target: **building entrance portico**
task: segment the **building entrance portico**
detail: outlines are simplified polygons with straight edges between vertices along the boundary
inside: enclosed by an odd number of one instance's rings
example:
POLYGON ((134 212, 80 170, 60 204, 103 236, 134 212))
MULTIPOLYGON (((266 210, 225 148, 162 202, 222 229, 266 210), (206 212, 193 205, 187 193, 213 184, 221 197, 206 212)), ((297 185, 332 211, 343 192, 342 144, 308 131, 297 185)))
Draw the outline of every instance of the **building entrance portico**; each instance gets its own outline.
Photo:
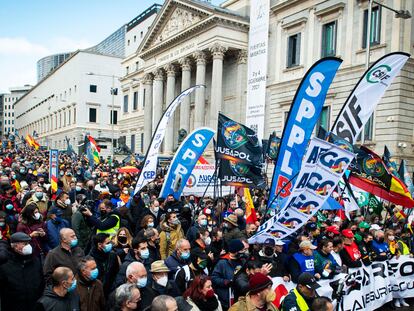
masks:
POLYGON ((248 34, 248 19, 225 9, 218 11, 208 3, 179 0, 170 0, 165 3, 137 51, 137 57, 142 60, 143 64, 139 73, 144 90, 144 150, 147 149, 156 126, 168 104, 182 91, 196 84, 206 85, 206 88, 198 88, 192 95, 185 98, 175 113, 174 120, 170 121, 165 137, 163 149, 164 154, 172 154, 177 146, 178 130, 185 130, 188 134, 195 128, 206 126, 217 128, 218 111, 231 111, 230 116, 237 120, 241 117, 240 111, 244 109, 245 103, 242 99, 236 100, 238 96, 237 90, 245 90, 246 60, 246 53, 248 34), (232 103, 232 107, 224 110, 225 98, 232 103), (243 83, 243 88, 238 87, 237 83, 243 83), (238 80, 239 75, 244 77, 238 80))

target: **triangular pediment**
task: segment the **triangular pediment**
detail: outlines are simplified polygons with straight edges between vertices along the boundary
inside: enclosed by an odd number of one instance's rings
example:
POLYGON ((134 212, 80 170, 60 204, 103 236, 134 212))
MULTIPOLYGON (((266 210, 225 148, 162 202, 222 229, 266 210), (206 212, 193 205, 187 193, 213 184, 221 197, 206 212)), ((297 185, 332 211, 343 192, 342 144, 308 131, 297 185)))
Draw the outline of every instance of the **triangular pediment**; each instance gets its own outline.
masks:
POLYGON ((190 29, 204 20, 208 19, 214 13, 201 6, 197 2, 178 0, 168 0, 164 5, 160 11, 151 28, 148 32, 141 45, 139 50, 142 52, 166 41, 181 33, 182 33, 190 29))

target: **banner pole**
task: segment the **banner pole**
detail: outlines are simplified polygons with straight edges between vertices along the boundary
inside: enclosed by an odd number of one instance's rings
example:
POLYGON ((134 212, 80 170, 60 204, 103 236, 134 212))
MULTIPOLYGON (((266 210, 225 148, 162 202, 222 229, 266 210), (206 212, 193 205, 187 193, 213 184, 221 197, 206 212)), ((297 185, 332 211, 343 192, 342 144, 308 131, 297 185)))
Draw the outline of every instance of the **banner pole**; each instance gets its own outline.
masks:
POLYGON ((290 184, 292 180, 298 176, 299 172, 298 172, 286 183, 284 185, 279 191, 270 203, 271 204, 267 204, 265 212, 260 224, 262 225, 264 222, 266 218, 268 211, 270 207, 278 197, 282 191, 286 188, 286 186, 290 184))

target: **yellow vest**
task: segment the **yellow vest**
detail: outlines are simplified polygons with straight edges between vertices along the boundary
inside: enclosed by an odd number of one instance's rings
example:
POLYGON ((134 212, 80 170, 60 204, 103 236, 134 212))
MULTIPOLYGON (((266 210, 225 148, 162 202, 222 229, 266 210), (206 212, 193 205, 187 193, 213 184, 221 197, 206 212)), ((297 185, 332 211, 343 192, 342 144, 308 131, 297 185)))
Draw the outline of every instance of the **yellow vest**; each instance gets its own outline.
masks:
POLYGON ((294 293, 296 298, 296 302, 300 310, 301 311, 308 311, 309 309, 309 308, 305 300, 300 294, 295 287, 293 290, 293 294, 294 293))
POLYGON ((97 229, 97 234, 100 233, 104 233, 109 234, 111 238, 116 235, 117 232, 120 227, 120 219, 118 215, 114 214, 113 214, 108 217, 116 216, 115 217, 117 218, 117 222, 115 226, 111 228, 105 230, 101 230, 97 229))

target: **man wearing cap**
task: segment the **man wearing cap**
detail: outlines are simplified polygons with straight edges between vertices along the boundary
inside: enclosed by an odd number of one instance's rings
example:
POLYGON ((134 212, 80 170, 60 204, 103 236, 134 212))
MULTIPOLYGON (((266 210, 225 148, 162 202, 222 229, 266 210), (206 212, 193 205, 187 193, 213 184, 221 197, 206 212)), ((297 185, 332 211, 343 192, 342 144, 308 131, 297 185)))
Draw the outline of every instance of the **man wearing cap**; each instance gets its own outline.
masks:
POLYGON ((60 240, 60 236, 59 234, 61 229, 70 227, 69 222, 65 219, 62 218, 63 213, 62 210, 55 207, 50 210, 49 215, 49 220, 46 221, 47 233, 48 241, 47 243, 50 249, 52 249, 59 245, 60 240))
POLYGON ((320 287, 320 286, 316 281, 315 277, 311 274, 307 272, 303 272, 298 278, 297 283, 297 287, 290 291, 288 295, 284 299, 282 305, 282 311, 308 311, 313 302, 316 295, 316 289, 320 287))
POLYGON ((243 242, 238 239, 234 239, 229 242, 228 249, 228 253, 221 257, 221 258, 217 263, 212 273, 212 282, 217 294, 224 309, 228 308, 230 304, 229 288, 232 284, 234 276, 243 266, 244 262, 241 258, 243 254, 244 246, 243 242))
POLYGON ((313 252, 317 247, 313 245, 310 241, 304 239, 299 245, 299 252, 295 253, 292 257, 293 259, 290 266, 290 271, 293 282, 297 282, 299 275, 303 273, 303 272, 307 272, 319 279, 320 276, 317 272, 315 275, 314 264, 314 257, 313 252))
POLYGON ((9 253, 7 262, 0 266, 0 290, 1 310, 19 311, 20 310, 32 310, 36 301, 41 297, 44 286, 44 282, 41 264, 38 258, 32 255, 32 248, 30 244, 31 238, 26 233, 19 232, 13 234, 10 239, 11 245, 11 250, 9 253))
POLYGON ((272 238, 269 238, 264 241, 263 245, 262 250, 259 251, 258 255, 258 259, 264 264, 270 264, 271 268, 268 276, 275 277, 283 277, 284 281, 289 281, 290 279, 288 270, 286 266, 287 260, 287 256, 283 252, 283 248, 284 242, 278 239, 276 240, 272 238))
POLYGON ((273 283, 271 279, 262 273, 259 272, 252 275, 249 280, 249 291, 245 297, 240 297, 238 302, 233 305, 228 311, 255 311, 253 310, 262 311, 264 310, 269 311, 275 311, 279 310, 272 304, 276 297, 274 290, 272 288, 273 283))
POLYGON ((240 230, 238 227, 238 219, 236 215, 235 214, 231 214, 224 218, 223 226, 224 234, 223 232, 224 248, 227 250, 230 241, 234 239, 240 239, 244 237, 244 235, 240 230))
POLYGON ((152 275, 153 282, 151 287, 154 292, 154 296, 164 295, 168 295, 174 297, 178 296, 179 294, 177 290, 175 285, 168 279, 168 274, 170 271, 168 267, 165 264, 163 260, 157 260, 159 261, 154 261, 151 265, 150 271, 152 275))
POLYGON ((342 258, 342 263, 348 267, 349 268, 354 268, 361 267, 362 265, 361 258, 361 254, 357 245, 354 240, 354 236, 353 232, 349 229, 346 229, 342 230, 342 235, 344 239, 344 244, 343 248, 340 252, 341 260, 342 258))
POLYGON ((312 244, 317 245, 320 239, 320 231, 318 227, 316 222, 310 222, 306 224, 305 228, 312 240, 312 244))
POLYGON ((325 232, 325 237, 331 239, 335 238, 335 237, 340 235, 340 233, 337 227, 338 226, 333 225, 331 226, 326 227, 325 232))
POLYGON ((357 243, 362 241, 362 237, 363 233, 367 232, 369 230, 370 226, 367 222, 363 221, 358 224, 358 231, 353 235, 355 235, 355 239, 357 243))

